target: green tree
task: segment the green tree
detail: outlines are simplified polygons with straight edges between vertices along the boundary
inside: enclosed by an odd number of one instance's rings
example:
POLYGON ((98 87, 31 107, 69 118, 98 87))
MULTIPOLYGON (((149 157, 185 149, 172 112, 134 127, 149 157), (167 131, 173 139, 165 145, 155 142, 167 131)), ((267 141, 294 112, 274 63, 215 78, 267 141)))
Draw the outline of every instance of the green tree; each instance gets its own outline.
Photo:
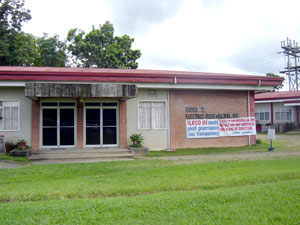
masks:
MULTIPOLYGON (((29 37, 23 34, 25 33, 20 34, 22 26, 22 23, 27 21, 31 19, 30 11, 25 9, 24 8, 24 0, 0 0, 0 59, 0 65, 12 65, 17 62, 19 65, 17 58, 21 58, 18 51, 17 47, 19 47, 21 37, 26 37, 27 40, 29 37)), ((23 41, 26 42, 26 40, 23 41)))
POLYGON ((22 32, 22 24, 30 20, 31 18, 30 11, 24 8, 24 0, 0 0, 0 66, 65 66, 67 61, 66 48, 66 44, 58 39, 58 36, 48 37, 46 33, 43 38, 37 38, 30 34, 22 32))
POLYGON ((47 37, 49 36, 45 33, 43 37, 39 38, 36 39, 37 51, 38 52, 37 59, 39 59, 35 61, 34 66, 40 66, 59 67, 63 67, 65 66, 67 61, 66 46, 65 42, 59 40, 59 38, 56 34, 52 37, 47 37))
MULTIPOLYGON (((281 76, 270 72, 265 74, 267 75, 265 76, 274 77, 281 77, 281 76)), ((274 91, 279 90, 283 87, 283 85, 284 79, 282 82, 282 85, 280 86, 275 87, 274 90, 274 91)))
POLYGON ((140 50, 133 50, 131 49, 134 39, 125 34, 122 37, 114 36, 114 29, 112 24, 107 21, 104 25, 99 25, 99 29, 91 28, 93 30, 86 34, 84 31, 77 29, 70 29, 67 37, 68 45, 68 49, 73 57, 73 63, 78 67, 89 67, 112 68, 126 68, 135 69, 138 67, 138 63, 136 61, 141 55, 140 50))

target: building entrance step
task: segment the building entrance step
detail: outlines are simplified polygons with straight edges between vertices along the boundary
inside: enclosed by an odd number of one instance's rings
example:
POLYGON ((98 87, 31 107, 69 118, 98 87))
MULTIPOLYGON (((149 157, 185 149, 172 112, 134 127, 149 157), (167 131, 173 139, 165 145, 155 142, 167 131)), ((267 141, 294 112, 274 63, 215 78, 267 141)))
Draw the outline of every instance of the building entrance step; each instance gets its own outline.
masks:
POLYGON ((75 162, 89 162, 108 161, 129 160, 133 160, 133 156, 128 149, 124 148, 107 148, 105 149, 59 149, 55 150, 47 149, 42 149, 36 152, 33 152, 29 159, 31 162, 37 161, 54 162, 52 161, 61 162, 68 162, 66 161, 75 162))

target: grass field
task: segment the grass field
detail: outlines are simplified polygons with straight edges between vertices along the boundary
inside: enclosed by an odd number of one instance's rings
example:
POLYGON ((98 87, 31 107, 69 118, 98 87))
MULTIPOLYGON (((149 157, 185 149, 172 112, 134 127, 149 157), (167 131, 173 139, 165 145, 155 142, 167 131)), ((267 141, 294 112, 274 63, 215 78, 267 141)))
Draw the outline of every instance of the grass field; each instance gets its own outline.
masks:
POLYGON ((0 154, 0 161, 3 160, 8 160, 18 162, 28 162, 28 161, 27 157, 21 157, 9 156, 8 153, 4 153, 6 154, 0 154))
MULTIPOLYGON (((175 151, 150 151, 150 153, 146 156, 149 157, 158 157, 171 156, 194 155, 199 155, 220 154, 241 153, 245 153, 245 152, 249 153, 258 152, 266 152, 270 146, 270 141, 268 140, 261 140, 259 141, 262 143, 249 146, 238 147, 218 148, 196 148, 182 149, 178 149, 175 151)), ((300 135, 294 135, 295 137, 299 137, 299 141, 279 140, 277 140, 273 141, 273 147, 275 147, 276 151, 300 151, 300 135)))
POLYGON ((37 165, 18 168, 0 170, 0 224, 295 224, 300 223, 300 158, 282 158, 284 159, 269 160, 213 162, 182 164, 175 161, 149 160, 138 160, 126 162, 110 162, 83 164, 37 165))

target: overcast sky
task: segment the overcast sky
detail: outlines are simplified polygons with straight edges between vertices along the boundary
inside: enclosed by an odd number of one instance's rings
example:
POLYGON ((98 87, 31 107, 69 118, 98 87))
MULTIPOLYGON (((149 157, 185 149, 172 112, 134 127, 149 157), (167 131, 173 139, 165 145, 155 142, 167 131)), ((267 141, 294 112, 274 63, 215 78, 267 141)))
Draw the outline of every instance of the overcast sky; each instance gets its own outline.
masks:
POLYGON ((300 18, 299 14, 300 0, 156 0, 41 0, 25 0, 25 7, 31 10, 32 19, 24 26, 24 30, 37 36, 41 36, 45 32, 51 35, 58 34, 61 39, 65 39, 69 28, 79 28, 89 32, 93 25, 97 26, 108 21, 113 23, 117 35, 127 34, 135 39, 133 49, 141 49, 142 55, 138 61, 140 69, 162 69, 207 72, 262 74, 269 72, 277 73, 285 67, 285 57, 277 52, 281 52, 280 43, 288 37, 293 40, 300 41, 300 18))

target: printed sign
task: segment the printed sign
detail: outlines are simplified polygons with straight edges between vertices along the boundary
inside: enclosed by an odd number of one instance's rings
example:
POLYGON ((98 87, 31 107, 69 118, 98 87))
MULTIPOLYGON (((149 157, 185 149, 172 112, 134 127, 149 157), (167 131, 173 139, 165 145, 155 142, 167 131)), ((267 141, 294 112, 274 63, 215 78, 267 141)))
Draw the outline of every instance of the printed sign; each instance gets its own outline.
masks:
POLYGON ((219 120, 215 119, 202 119, 196 120, 198 119, 193 119, 191 120, 186 120, 186 132, 187 138, 210 138, 219 137, 220 135, 220 133, 219 120))
POLYGON ((220 122, 220 136, 239 136, 252 135, 256 135, 255 117, 246 117, 246 118, 226 119, 221 119, 220 122))
POLYGON ((186 134, 187 138, 213 138, 223 136, 239 136, 256 135, 255 117, 249 117, 251 118, 246 117, 246 118, 222 119, 194 119, 186 120, 186 134))
POLYGON ((268 139, 273 140, 275 140, 275 129, 268 129, 268 139))

